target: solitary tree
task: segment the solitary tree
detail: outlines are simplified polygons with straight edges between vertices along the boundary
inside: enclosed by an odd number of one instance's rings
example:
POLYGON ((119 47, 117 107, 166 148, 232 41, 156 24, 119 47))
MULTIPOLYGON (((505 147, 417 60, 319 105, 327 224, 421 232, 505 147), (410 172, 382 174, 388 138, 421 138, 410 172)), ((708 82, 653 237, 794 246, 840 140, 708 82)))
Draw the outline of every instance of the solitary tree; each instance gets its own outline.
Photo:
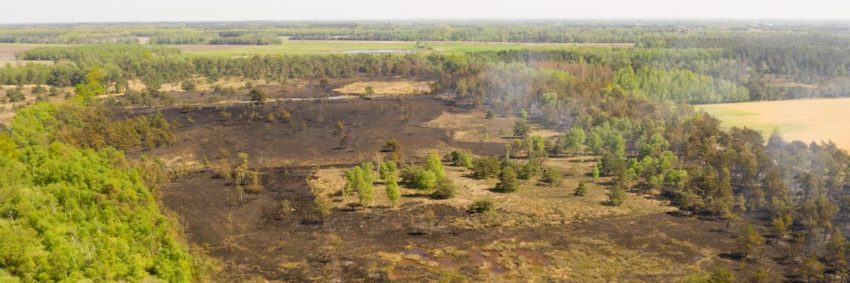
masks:
POLYGON ((527 124, 527 121, 523 119, 520 119, 515 122, 513 133, 514 131, 514 136, 520 137, 524 137, 528 134, 529 128, 527 124))
POLYGON ((624 202, 626 198, 625 185, 619 182, 609 189, 608 198, 608 204, 612 206, 620 206, 624 202))

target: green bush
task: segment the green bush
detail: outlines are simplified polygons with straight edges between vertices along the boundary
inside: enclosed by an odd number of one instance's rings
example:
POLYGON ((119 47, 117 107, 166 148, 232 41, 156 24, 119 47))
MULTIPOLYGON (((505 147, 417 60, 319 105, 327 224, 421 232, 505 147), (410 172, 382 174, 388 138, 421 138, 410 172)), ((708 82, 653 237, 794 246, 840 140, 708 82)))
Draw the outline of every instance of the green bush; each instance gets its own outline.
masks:
POLYGON ((499 178, 500 182, 496 186, 496 190, 503 192, 514 192, 518 190, 519 186, 519 181, 515 172, 514 168, 511 166, 507 166, 500 171, 502 171, 499 178))
POLYGON ((451 154, 451 160, 454 166, 459 166, 468 168, 472 168, 473 166, 473 159, 471 154, 467 152, 457 151, 452 151, 451 154))
POLYGON ((431 196, 436 199, 449 199, 454 197, 457 193, 455 184, 448 178, 444 178, 438 181, 435 189, 431 196))
POLYGON ((553 168, 549 167, 544 170, 542 177, 541 176, 540 181, 551 186, 559 186, 562 181, 562 177, 560 172, 553 168))
POLYGON ((585 182, 580 182, 577 188, 575 189, 574 194, 577 196, 585 196, 587 193, 587 186, 585 182))
POLYGON ((489 157, 482 157, 484 158, 479 158, 474 161, 472 169, 473 171, 473 177, 477 179, 484 179, 496 177, 500 174, 500 163, 498 159, 489 157))
POLYGON ((474 201, 470 206, 468 210, 471 213, 485 213, 492 210, 494 207, 492 200, 488 199, 481 199, 474 201))
POLYGON ((438 181, 436 175, 432 172, 428 170, 422 170, 418 172, 415 178, 415 183, 414 187, 421 190, 430 190, 436 187, 438 181))
POLYGON ((608 205, 615 206, 620 206, 625 201, 626 195, 625 186, 621 184, 617 184, 609 189, 608 198, 608 205))
POLYGON ((16 102, 23 101, 25 98, 20 88, 14 88, 16 89, 11 89, 7 91, 6 96, 8 100, 8 102, 16 102))

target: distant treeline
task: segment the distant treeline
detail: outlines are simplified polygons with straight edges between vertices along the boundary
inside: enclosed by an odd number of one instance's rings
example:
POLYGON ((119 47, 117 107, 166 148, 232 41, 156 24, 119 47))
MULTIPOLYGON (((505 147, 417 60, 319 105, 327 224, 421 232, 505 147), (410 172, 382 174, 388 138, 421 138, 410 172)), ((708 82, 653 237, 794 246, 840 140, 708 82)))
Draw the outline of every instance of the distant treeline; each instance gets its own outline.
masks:
MULTIPOLYGON (((789 35, 738 39, 694 40, 682 39, 663 43, 684 48, 625 48, 575 47, 563 50, 539 51, 520 50, 451 54, 428 52, 413 54, 375 54, 258 56, 229 58, 196 56, 179 56, 179 50, 170 47, 127 44, 110 44, 36 48, 19 54, 20 59, 58 61, 53 65, 29 65, 21 67, 7 67, 0 69, 0 83, 10 85, 22 84, 73 85, 80 82, 84 73, 95 67, 106 68, 109 85, 125 85, 128 80, 138 79, 150 85, 181 81, 198 74, 214 79, 224 76, 233 76, 281 81, 285 79, 366 76, 415 76, 436 79, 441 86, 454 87, 459 77, 453 75, 475 72, 490 63, 565 64, 578 66, 572 73, 586 69, 580 66, 600 66, 615 71, 611 77, 597 78, 615 82, 626 91, 641 90, 637 93, 663 100, 690 103, 701 103, 847 96, 850 92, 850 49, 840 45, 850 41, 842 38, 825 36, 802 37, 789 35)), ((220 44, 262 44, 262 39, 250 34, 234 32, 222 34, 220 44)))

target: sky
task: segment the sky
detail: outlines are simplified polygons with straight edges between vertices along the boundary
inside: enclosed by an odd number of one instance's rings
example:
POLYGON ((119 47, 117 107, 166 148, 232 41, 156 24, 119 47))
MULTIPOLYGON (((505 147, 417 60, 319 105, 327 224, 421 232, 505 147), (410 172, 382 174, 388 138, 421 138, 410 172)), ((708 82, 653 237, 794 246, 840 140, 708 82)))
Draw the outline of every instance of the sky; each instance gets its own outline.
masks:
POLYGON ((178 21, 333 20, 439 19, 811 19, 850 20, 850 0, 560 0, 321 0, 105 0, 3 0, 0 23, 50 23, 97 22, 178 21))

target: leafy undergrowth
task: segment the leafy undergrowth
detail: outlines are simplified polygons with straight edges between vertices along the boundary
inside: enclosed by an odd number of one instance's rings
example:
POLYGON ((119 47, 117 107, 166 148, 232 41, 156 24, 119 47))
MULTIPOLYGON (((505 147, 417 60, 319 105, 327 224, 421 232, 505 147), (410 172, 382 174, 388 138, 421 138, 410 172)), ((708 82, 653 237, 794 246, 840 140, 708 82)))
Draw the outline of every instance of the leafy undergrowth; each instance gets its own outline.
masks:
POLYGON ((100 150, 78 148, 68 144, 52 141, 62 123, 57 121, 56 113, 63 113, 62 108, 69 106, 42 103, 21 111, 12 124, 12 135, 0 133, 0 248, 0 279, 10 278, 27 282, 96 280, 94 281, 137 281, 156 278, 172 282, 186 282, 192 278, 192 261, 187 249, 176 239, 172 223, 160 213, 154 194, 145 184, 142 173, 126 159, 122 152, 108 147, 100 150))

